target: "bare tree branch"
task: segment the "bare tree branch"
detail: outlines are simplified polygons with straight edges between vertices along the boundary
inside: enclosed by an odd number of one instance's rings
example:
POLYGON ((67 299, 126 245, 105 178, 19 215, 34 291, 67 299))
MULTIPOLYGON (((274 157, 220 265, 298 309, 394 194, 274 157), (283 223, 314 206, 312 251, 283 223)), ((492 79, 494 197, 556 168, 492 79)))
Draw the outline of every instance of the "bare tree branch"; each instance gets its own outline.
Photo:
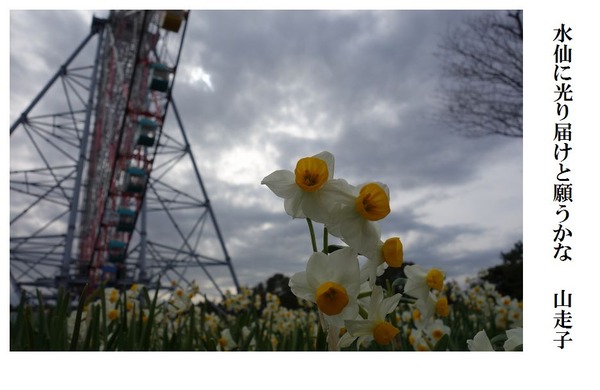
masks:
POLYGON ((449 128, 468 136, 480 136, 496 134, 512 137, 522 137, 523 75, 522 69, 523 53, 523 24, 521 11, 493 12, 493 10, 465 20, 461 26, 448 32, 442 41, 437 54, 441 60, 442 77, 441 94, 442 111, 440 117, 449 128))

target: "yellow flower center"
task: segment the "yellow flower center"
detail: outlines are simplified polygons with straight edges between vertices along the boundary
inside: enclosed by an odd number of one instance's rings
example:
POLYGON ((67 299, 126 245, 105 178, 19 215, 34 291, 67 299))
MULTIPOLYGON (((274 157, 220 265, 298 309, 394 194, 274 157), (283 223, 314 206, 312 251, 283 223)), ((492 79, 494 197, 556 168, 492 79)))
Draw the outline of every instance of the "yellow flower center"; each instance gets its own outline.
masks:
POLYGON ((513 319, 516 320, 520 318, 520 313, 516 312, 515 311, 512 315, 513 319))
POLYGON ((109 295, 109 300, 111 303, 115 303, 118 300, 119 294, 117 290, 111 290, 110 297, 109 295))
POLYGON ((427 284, 429 287, 439 291, 442 289, 443 285, 444 277, 444 275, 439 269, 433 268, 429 270, 426 276, 426 280, 427 284))
POLYGON ((402 243, 398 237, 394 237, 386 240, 383 246, 382 251, 383 257, 386 263, 391 267, 401 267, 403 260, 403 247, 402 243))
POLYGON ((409 335, 408 340, 411 345, 415 345, 416 341, 416 340, 413 334, 409 335))
POLYGON ((334 282, 328 281, 318 287, 315 295, 317 305, 320 311, 327 315, 333 316, 341 313, 348 303, 349 299, 345 288, 341 285, 334 282))
POLYGON ((414 309, 412 313, 412 317, 414 321, 417 321, 421 319, 421 313, 418 309, 414 309))
POLYGON ((399 332, 399 329, 395 327, 391 324, 387 322, 382 322, 376 326, 373 330, 373 337, 377 344, 382 345, 386 345, 390 343, 399 332))
POLYGON ((440 317, 444 317, 448 316, 449 312, 449 309, 447 297, 443 297, 439 298, 436 303, 436 312, 440 317))
POLYGON ((444 333, 444 331, 439 329, 434 329, 432 333, 432 335, 433 339, 437 341, 443 337, 444 333))
POLYGON ((116 319, 117 318, 119 313, 118 310, 114 309, 112 309, 107 313, 108 319, 112 321, 116 319))
POLYGON ((361 188, 359 195, 355 201, 355 206, 358 213, 366 219, 372 221, 376 221, 381 219, 388 215, 390 212, 389 198, 384 189, 379 185, 375 183, 369 183, 361 188))
POLYGON ((295 182, 301 189, 307 192, 313 192, 319 189, 327 182, 329 175, 327 164, 321 159, 313 157, 307 157, 299 160, 296 166, 295 173, 295 182))

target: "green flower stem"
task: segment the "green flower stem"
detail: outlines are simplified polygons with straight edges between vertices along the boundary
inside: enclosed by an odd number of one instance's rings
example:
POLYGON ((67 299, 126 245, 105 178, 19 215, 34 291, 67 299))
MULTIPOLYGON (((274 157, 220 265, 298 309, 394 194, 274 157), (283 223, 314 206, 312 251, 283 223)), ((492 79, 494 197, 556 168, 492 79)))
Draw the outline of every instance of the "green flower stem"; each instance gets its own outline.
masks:
POLYGON ((368 291, 364 292, 361 292, 357 297, 357 299, 359 299, 371 296, 372 292, 373 291, 368 291))
POLYGON ((313 248, 313 252, 317 252, 318 251, 317 247, 315 234, 313 225, 311 219, 307 218, 306 219, 309 228, 311 239, 312 246, 313 248))
POLYGON ((361 306, 359 304, 359 315, 364 319, 368 319, 368 314, 366 310, 361 306))
POLYGON ((399 303, 403 303, 412 304, 416 303, 417 299, 412 297, 408 297, 404 295, 403 295, 400 300, 399 303))
POLYGON ((328 254, 328 231, 326 227, 324 227, 323 238, 323 253, 328 254))

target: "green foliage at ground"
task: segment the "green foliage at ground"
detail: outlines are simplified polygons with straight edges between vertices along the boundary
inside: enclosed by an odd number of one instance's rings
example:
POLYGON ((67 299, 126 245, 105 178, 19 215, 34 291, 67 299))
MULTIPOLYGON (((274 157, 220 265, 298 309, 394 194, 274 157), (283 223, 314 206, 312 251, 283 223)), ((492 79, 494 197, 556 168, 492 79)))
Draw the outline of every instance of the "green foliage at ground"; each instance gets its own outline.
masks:
MULTIPOLYGON (((194 288, 186 290, 173 286, 167 299, 159 299, 158 290, 151 292, 139 286, 120 291, 113 288, 102 288, 90 294, 84 294, 85 299, 76 299, 68 294, 60 293, 56 304, 47 304, 39 293, 33 300, 23 298, 18 308, 11 313, 10 336, 10 350, 15 351, 322 351, 329 349, 326 332, 320 325, 319 313, 312 304, 296 300, 287 292, 287 277, 276 275, 267 282, 267 287, 260 285, 253 289, 243 289, 238 294, 228 293, 218 302, 209 301, 194 288)), ((410 351, 420 350, 467 351, 467 340, 483 329, 491 339, 498 343, 497 350, 501 350, 504 330, 522 326, 522 302, 500 294, 490 283, 482 282, 465 290, 454 283, 446 283, 445 294, 449 297, 450 310, 447 316, 430 321, 427 325, 420 324, 409 301, 402 301, 395 312, 389 314, 389 321, 401 331, 389 345, 381 346, 373 342, 358 346, 355 342, 344 350, 353 351, 359 350, 410 351)), ((362 299, 368 299, 368 294, 363 294, 362 299)))

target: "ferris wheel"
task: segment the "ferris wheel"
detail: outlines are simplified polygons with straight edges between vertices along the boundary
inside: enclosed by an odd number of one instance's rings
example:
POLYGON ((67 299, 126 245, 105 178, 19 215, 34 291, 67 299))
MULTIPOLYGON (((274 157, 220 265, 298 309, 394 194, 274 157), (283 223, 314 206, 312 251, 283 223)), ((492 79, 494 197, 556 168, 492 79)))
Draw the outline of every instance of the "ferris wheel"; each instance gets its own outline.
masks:
POLYGON ((122 286, 140 283, 157 287, 196 282, 202 287, 224 294, 214 275, 215 268, 225 269, 231 281, 229 287, 240 288, 217 221, 199 172, 173 96, 174 85, 189 17, 189 10, 111 11, 106 19, 94 18, 88 35, 11 127, 11 176, 10 233, 11 285, 20 290, 39 289, 52 296, 60 287, 78 291, 85 285, 95 288, 102 284, 122 286), (167 121, 167 112, 172 112, 171 121, 167 121), (96 38, 96 47, 88 46, 96 38))

